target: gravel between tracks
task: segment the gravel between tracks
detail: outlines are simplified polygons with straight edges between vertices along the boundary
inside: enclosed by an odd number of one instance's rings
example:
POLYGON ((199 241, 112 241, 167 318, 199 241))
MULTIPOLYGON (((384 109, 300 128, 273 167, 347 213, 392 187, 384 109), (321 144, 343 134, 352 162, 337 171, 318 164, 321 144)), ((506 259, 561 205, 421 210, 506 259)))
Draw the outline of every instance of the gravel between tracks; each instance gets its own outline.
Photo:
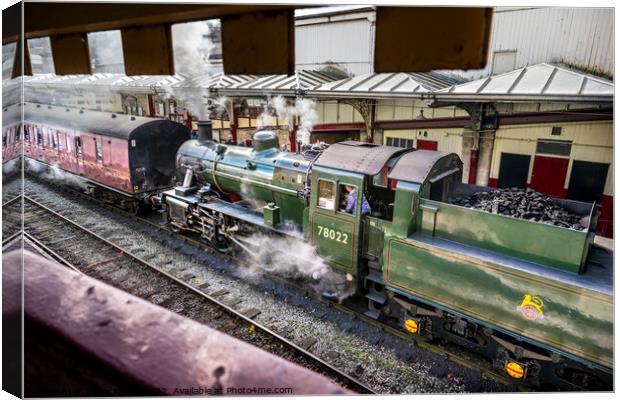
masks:
POLYGON ((191 280, 196 283, 207 282, 211 293, 221 290, 229 291, 222 300, 243 300, 234 308, 241 309, 256 308, 262 312, 254 319, 302 346, 314 342, 310 348, 314 354, 364 382, 379 393, 431 393, 511 391, 515 389, 481 377, 479 372, 465 368, 444 358, 413 346, 410 342, 397 338, 361 321, 354 319, 347 314, 326 306, 291 289, 259 276, 248 277, 243 268, 156 231, 137 222, 108 210, 100 209, 96 204, 61 193, 31 179, 25 179, 25 193, 29 196, 101 235, 152 263, 185 280, 191 280))

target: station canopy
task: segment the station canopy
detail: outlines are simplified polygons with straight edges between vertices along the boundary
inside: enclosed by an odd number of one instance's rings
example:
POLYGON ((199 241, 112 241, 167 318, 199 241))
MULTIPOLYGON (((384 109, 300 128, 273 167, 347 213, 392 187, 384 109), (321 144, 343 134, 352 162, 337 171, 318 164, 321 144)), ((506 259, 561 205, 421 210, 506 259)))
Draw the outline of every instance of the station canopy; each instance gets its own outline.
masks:
MULTIPOLYGON (((165 93, 166 89, 185 88, 203 89, 214 95, 221 95, 245 97, 258 97, 279 95, 342 99, 415 98, 427 100, 430 104, 438 106, 463 102, 571 102, 608 103, 613 102, 614 82, 558 65, 543 63, 468 82, 452 73, 435 71, 424 73, 372 73, 341 79, 324 72, 304 70, 297 70, 294 75, 269 75, 263 76, 214 74, 190 77, 180 74, 169 76, 126 76, 121 74, 99 73, 91 75, 71 75, 57 76, 50 73, 23 77, 24 85, 30 89, 74 88, 83 91, 101 89, 129 93, 165 93)), ((3 81, 4 90, 19 84, 19 80, 3 81)))
POLYGON ((469 82, 455 85, 439 90, 435 94, 436 100, 480 102, 485 100, 492 101, 512 102, 525 101, 555 101, 559 102, 568 101, 601 102, 613 101, 614 85, 611 81, 556 65, 543 63, 469 82))

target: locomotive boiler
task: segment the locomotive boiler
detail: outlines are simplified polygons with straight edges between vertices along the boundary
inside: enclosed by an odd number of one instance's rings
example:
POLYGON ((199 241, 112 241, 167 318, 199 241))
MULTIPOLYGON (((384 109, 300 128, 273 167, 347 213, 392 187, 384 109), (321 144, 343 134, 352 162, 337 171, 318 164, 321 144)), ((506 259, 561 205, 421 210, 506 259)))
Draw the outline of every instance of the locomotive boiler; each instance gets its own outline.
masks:
POLYGON ((568 200, 545 199, 582 223, 571 228, 466 207, 449 200, 494 190, 462 183, 462 163, 457 155, 436 151, 408 149, 351 141, 334 144, 315 157, 280 152, 276 134, 264 131, 255 134, 252 148, 222 145, 211 140, 209 124, 201 125, 199 139, 185 142, 177 151, 178 186, 161 194, 171 228, 196 232, 219 251, 252 250, 252 232, 289 237, 311 244, 326 262, 355 292, 354 298, 366 300, 366 316, 396 326, 421 340, 442 339, 460 344, 492 359, 496 366, 514 380, 532 383, 548 382, 565 389, 610 388, 613 365, 613 286, 611 253, 592 245, 597 219, 596 205, 568 200), (366 199, 373 213, 347 212, 343 204, 354 195, 356 211, 366 199))

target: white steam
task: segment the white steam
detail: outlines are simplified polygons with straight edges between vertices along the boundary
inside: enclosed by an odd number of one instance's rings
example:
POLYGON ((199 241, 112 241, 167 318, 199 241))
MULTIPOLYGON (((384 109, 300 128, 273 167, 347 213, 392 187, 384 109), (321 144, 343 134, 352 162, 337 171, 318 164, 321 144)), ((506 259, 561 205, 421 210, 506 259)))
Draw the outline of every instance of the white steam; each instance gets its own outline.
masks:
POLYGON ((8 178, 17 173, 21 170, 22 166, 21 161, 21 157, 17 157, 2 164, 2 179, 3 181, 8 178))
POLYGON ((299 141, 303 144, 310 144, 310 136, 313 127, 318 121, 318 115, 316 111, 316 103, 310 99, 297 99, 295 102, 295 111, 299 118, 299 127, 297 131, 297 141, 299 141))
POLYGON ((207 70, 209 65, 209 55, 215 46, 213 42, 208 39, 211 29, 210 25, 205 21, 197 21, 188 23, 176 24, 172 25, 173 47, 176 74, 177 73, 193 76, 207 74, 207 70))
POLYGON ((282 96, 276 96, 268 100, 265 110, 261 113, 257 119, 257 126, 260 130, 264 125, 264 121, 271 115, 272 108, 278 118, 286 118, 291 130, 296 120, 298 127, 295 139, 303 144, 310 144, 310 137, 313 127, 318 121, 318 115, 316 111, 316 102, 310 99, 298 98, 291 104, 282 96))
POLYGON ((24 166, 25 171, 37 176, 42 179, 52 182, 58 183, 86 190, 88 189, 86 181, 79 177, 71 173, 65 171, 58 167, 59 166, 45 164, 37 161, 26 156, 24 166))
POLYGON ((245 274, 249 277, 262 276, 267 273, 288 278, 306 280, 310 288, 320 295, 328 295, 336 300, 341 301, 353 294, 355 290, 352 283, 345 275, 336 272, 327 264, 328 260, 318 255, 315 247, 304 239, 301 233, 296 236, 273 236, 257 233, 247 240, 251 245, 251 254, 246 253, 248 260, 245 274))

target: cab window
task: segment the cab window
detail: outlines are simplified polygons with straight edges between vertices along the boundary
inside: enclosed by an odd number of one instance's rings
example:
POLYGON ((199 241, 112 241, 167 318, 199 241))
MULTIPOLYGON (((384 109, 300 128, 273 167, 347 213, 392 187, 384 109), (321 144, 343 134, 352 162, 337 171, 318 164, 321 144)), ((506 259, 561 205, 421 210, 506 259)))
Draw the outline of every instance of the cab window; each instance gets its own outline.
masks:
POLYGON ((335 189, 335 183, 333 182, 319 179, 318 184, 318 189, 317 206, 325 209, 333 211, 335 208, 335 200, 336 196, 335 189))
POLYGON ((341 212, 355 215, 357 210, 356 211, 357 193, 357 187, 352 185, 346 184, 340 184, 339 189, 339 211, 341 212))

